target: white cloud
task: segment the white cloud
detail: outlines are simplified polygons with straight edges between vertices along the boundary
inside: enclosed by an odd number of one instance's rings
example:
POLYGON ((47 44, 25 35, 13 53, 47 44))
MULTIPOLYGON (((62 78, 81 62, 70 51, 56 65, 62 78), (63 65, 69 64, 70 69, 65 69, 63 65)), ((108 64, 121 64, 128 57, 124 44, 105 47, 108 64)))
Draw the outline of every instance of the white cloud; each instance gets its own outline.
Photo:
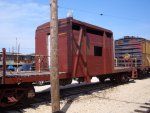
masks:
POLYGON ((34 19, 38 19, 40 17, 45 18, 49 16, 46 14, 50 14, 48 13, 49 11, 49 7, 44 5, 39 5, 41 4, 31 2, 25 3, 16 3, 18 2, 11 3, 4 1, 6 2, 2 1, 2 3, 0 0, 0 5, 3 10, 0 10, 1 16, 0 20, 1 18, 1 20, 8 19, 8 20, 13 19, 13 20, 16 19, 24 18, 28 19, 30 18, 34 19))
POLYGON ((15 46, 16 42, 16 38, 18 38, 18 43, 22 44, 21 45, 22 50, 21 52, 25 53, 30 52, 34 52, 35 45, 34 42, 35 42, 34 40, 36 27, 45 22, 49 21, 49 6, 36 3, 37 2, 31 2, 31 0, 25 0, 28 1, 23 3, 23 2, 12 0, 13 2, 6 1, 2 0, 0 0, 0 9, 1 7, 0 13, 1 17, 0 18, 0 38, 1 42, 0 44, 0 48, 5 47, 8 49, 8 48, 12 48, 12 46, 15 46), (30 51, 26 50, 29 49, 30 51))

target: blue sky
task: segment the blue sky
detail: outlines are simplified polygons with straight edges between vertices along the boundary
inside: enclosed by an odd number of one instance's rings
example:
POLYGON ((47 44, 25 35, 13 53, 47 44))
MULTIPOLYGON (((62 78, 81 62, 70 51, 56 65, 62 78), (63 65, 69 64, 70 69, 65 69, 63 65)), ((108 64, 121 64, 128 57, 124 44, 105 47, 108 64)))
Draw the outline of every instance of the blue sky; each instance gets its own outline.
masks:
MULTIPOLYGON (((73 10, 73 17, 76 19, 92 24, 112 30, 114 34, 114 39, 117 39, 127 35, 132 36, 136 36, 143 37, 147 39, 150 39, 150 10, 149 3, 150 5, 150 0, 58 0, 59 9, 59 18, 65 18, 67 15, 68 10, 73 10), (103 16, 99 15, 103 13, 103 16)), ((13 47, 15 52, 16 44, 16 37, 17 39, 18 44, 20 44, 20 52, 23 53, 33 53, 35 48, 35 33, 36 27, 48 21, 49 21, 49 13, 50 15, 49 4, 50 0, 0 0, 0 36, 1 41, 0 44, 0 48, 6 47, 7 51, 12 51, 13 47)))

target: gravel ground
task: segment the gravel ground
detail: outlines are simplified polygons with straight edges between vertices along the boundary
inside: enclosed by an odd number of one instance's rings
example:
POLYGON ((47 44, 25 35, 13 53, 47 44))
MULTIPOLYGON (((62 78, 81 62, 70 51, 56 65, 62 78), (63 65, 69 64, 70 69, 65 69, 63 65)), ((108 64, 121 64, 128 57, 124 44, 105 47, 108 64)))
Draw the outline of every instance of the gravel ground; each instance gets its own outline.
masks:
MULTIPOLYGON (((136 109, 145 111, 149 110, 147 108, 148 106, 150 110, 150 105, 145 105, 146 101, 148 103, 150 103, 150 78, 146 78, 148 79, 139 80, 135 80, 135 82, 130 82, 132 83, 122 85, 105 90, 101 91, 96 91, 93 93, 89 95, 84 95, 73 98, 74 97, 61 101, 61 110, 66 113, 138 113, 134 110, 136 109), (145 107, 140 107, 143 106, 145 107)), ((51 113, 51 105, 50 103, 46 103, 42 105, 37 105, 36 107, 32 108, 24 109, 23 112, 26 113, 51 113)), ((36 90, 38 89, 37 87, 36 90)))

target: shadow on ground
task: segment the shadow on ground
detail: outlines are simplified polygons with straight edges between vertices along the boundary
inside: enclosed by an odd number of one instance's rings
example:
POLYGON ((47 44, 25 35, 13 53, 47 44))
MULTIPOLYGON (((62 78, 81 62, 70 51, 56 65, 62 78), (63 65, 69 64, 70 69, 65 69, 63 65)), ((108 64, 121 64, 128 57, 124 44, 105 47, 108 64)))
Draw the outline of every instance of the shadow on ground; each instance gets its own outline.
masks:
POLYGON ((140 106, 140 108, 135 110, 135 112, 140 113, 150 113, 150 100, 148 103, 144 103, 144 104, 140 106), (142 110, 141 111, 141 109, 142 109, 142 110))

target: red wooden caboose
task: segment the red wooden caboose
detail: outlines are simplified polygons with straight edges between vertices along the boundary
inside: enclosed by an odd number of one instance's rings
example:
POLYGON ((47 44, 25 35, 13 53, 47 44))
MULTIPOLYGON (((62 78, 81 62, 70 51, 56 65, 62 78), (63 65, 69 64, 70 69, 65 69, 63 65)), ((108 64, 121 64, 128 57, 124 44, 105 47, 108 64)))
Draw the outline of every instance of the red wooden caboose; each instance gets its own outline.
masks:
MULTIPOLYGON (((83 22, 76 20, 72 18, 66 18, 64 19, 60 19, 59 22, 58 44, 59 68, 59 72, 66 73, 69 75, 69 78, 80 78, 80 80, 83 80, 90 83, 90 79, 92 76, 96 76, 100 77, 100 76, 108 74, 113 73, 114 69, 113 39, 113 35, 112 31, 99 27, 83 22)), ((36 69, 50 69, 50 23, 48 22, 38 27, 37 26, 36 35, 36 55, 39 56, 47 56, 43 62, 40 66, 36 65, 36 69)))

